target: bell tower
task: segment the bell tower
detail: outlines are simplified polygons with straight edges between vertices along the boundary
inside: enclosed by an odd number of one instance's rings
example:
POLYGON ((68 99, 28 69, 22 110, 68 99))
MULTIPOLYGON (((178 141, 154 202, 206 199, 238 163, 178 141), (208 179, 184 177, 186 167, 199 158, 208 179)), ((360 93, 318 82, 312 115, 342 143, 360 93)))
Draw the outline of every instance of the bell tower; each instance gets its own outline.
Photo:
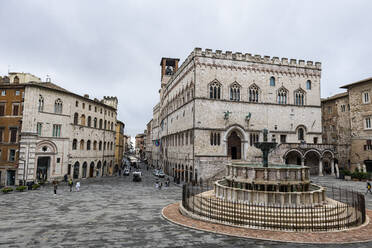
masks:
POLYGON ((167 58, 163 57, 161 60, 160 64, 161 68, 161 87, 165 86, 168 82, 172 75, 176 72, 178 68, 178 64, 179 60, 178 58, 167 58))

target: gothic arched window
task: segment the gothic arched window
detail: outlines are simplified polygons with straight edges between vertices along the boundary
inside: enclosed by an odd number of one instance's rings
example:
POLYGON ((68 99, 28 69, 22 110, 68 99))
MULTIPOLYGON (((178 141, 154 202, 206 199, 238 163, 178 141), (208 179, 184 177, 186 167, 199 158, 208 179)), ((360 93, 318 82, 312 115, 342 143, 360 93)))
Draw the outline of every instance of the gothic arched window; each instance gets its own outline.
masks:
POLYGON ((18 76, 15 76, 13 80, 14 85, 15 84, 19 84, 19 80, 18 76))
POLYGON ((77 139, 74 139, 72 145, 72 150, 76 150, 77 148, 77 139))
POLYGON ((89 139, 87 142, 87 150, 90 150, 91 148, 91 142, 89 139))
POLYGON ((78 125, 78 113, 75 113, 74 116, 74 124, 77 125, 78 125))
POLYGON ((99 129, 102 129, 103 121, 101 118, 99 121, 99 129))
POLYGON ((249 87, 249 101, 252 102, 258 102, 259 96, 259 89, 257 85, 254 84, 249 87))
POLYGON ((85 115, 83 115, 85 114, 81 115, 81 125, 85 126, 85 115))
POLYGON ((43 111, 44 105, 44 99, 42 95, 39 95, 39 100, 38 111, 41 112, 43 111))
POLYGON ((303 128, 299 128, 298 131, 298 140, 304 140, 304 129, 303 128))
POLYGON ((221 97, 221 84, 218 83, 218 82, 214 82, 210 84, 209 88, 210 92, 210 97, 208 98, 213 99, 220 99, 221 97))
POLYGON ((287 95, 288 91, 284 88, 283 87, 278 90, 277 100, 278 104, 287 104, 287 95))
POLYGON ((275 86, 275 79, 276 78, 272 77, 270 79, 270 86, 275 86))
POLYGON ((311 81, 309 80, 307 80, 306 84, 306 88, 307 90, 311 90, 311 81))
POLYGON ((93 144, 93 150, 97 150, 97 141, 94 141, 93 144))
POLYGON ((295 101, 295 105, 298 105, 303 106, 305 103, 305 92, 303 90, 299 89, 294 92, 295 101))
POLYGON ((89 127, 91 127, 91 118, 92 117, 88 116, 87 125, 89 127))
POLYGON ((55 102, 54 112, 58 114, 62 114, 62 102, 60 98, 58 98, 55 102))
POLYGON ((92 127, 97 128, 97 118, 94 118, 93 126, 94 124, 94 126, 92 127))
POLYGON ((237 83, 233 83, 230 87, 230 100, 235 101, 240 101, 240 85, 237 83))
POLYGON ((80 142, 80 150, 84 150, 84 141, 83 138, 80 142))
POLYGON ((100 141, 99 144, 99 149, 101 152, 102 148, 102 141, 100 141))

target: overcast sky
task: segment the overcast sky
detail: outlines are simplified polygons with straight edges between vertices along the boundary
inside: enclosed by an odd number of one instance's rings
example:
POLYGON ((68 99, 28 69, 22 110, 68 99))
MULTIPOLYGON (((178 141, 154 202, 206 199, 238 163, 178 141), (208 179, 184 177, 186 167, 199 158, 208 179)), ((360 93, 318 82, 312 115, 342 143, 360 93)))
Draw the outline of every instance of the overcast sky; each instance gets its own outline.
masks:
POLYGON ((0 74, 5 75, 8 71, 29 72, 44 79, 48 73, 53 82, 69 90, 82 95, 86 93, 93 97, 101 98, 105 95, 117 96, 119 100, 118 118, 126 124, 125 132, 134 135, 144 130, 146 124, 152 117, 152 108, 159 100, 158 92, 160 85, 160 57, 175 57, 183 61, 195 47, 216 49, 220 50, 309 60, 322 62, 322 98, 341 92, 340 86, 372 76, 372 0, 360 1, 285 1, 281 0, 233 1, 152 1, 108 1, 78 0, 68 1, 44 0, 6 1, 0 0, 0 74))

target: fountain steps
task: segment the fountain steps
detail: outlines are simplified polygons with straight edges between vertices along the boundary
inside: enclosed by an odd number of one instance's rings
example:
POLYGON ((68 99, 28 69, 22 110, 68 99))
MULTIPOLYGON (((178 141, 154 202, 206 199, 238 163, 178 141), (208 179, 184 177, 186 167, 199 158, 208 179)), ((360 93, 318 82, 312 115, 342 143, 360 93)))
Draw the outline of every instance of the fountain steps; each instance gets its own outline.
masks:
POLYGON ((200 216, 206 216, 212 219, 222 222, 232 223, 237 222, 241 225, 260 226, 289 229, 297 228, 302 229, 310 228, 317 229, 324 229, 326 225, 327 229, 337 229, 340 223, 348 223, 351 225, 357 220, 352 211, 346 211, 345 208, 338 208, 329 204, 329 208, 320 210, 314 207, 312 214, 310 209, 304 209, 304 211, 299 211, 295 209, 288 209, 280 215, 272 208, 268 207, 264 210, 258 208, 242 209, 238 206, 235 210, 230 203, 222 204, 219 206, 215 205, 206 198, 194 198, 194 213, 200 216))

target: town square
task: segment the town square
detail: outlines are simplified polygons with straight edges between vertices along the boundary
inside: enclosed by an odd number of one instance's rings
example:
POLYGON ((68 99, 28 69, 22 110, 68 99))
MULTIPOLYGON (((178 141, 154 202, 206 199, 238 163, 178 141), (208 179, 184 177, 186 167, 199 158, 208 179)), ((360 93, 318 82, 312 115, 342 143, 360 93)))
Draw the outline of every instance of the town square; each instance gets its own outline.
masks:
POLYGON ((0 41, 0 247, 372 247, 372 82, 370 62, 372 36, 370 30, 372 4, 367 0, 348 1, 298 2, 293 0, 237 1, 111 1, 89 0, 74 1, 21 0, 0 2, 2 37, 0 41))

